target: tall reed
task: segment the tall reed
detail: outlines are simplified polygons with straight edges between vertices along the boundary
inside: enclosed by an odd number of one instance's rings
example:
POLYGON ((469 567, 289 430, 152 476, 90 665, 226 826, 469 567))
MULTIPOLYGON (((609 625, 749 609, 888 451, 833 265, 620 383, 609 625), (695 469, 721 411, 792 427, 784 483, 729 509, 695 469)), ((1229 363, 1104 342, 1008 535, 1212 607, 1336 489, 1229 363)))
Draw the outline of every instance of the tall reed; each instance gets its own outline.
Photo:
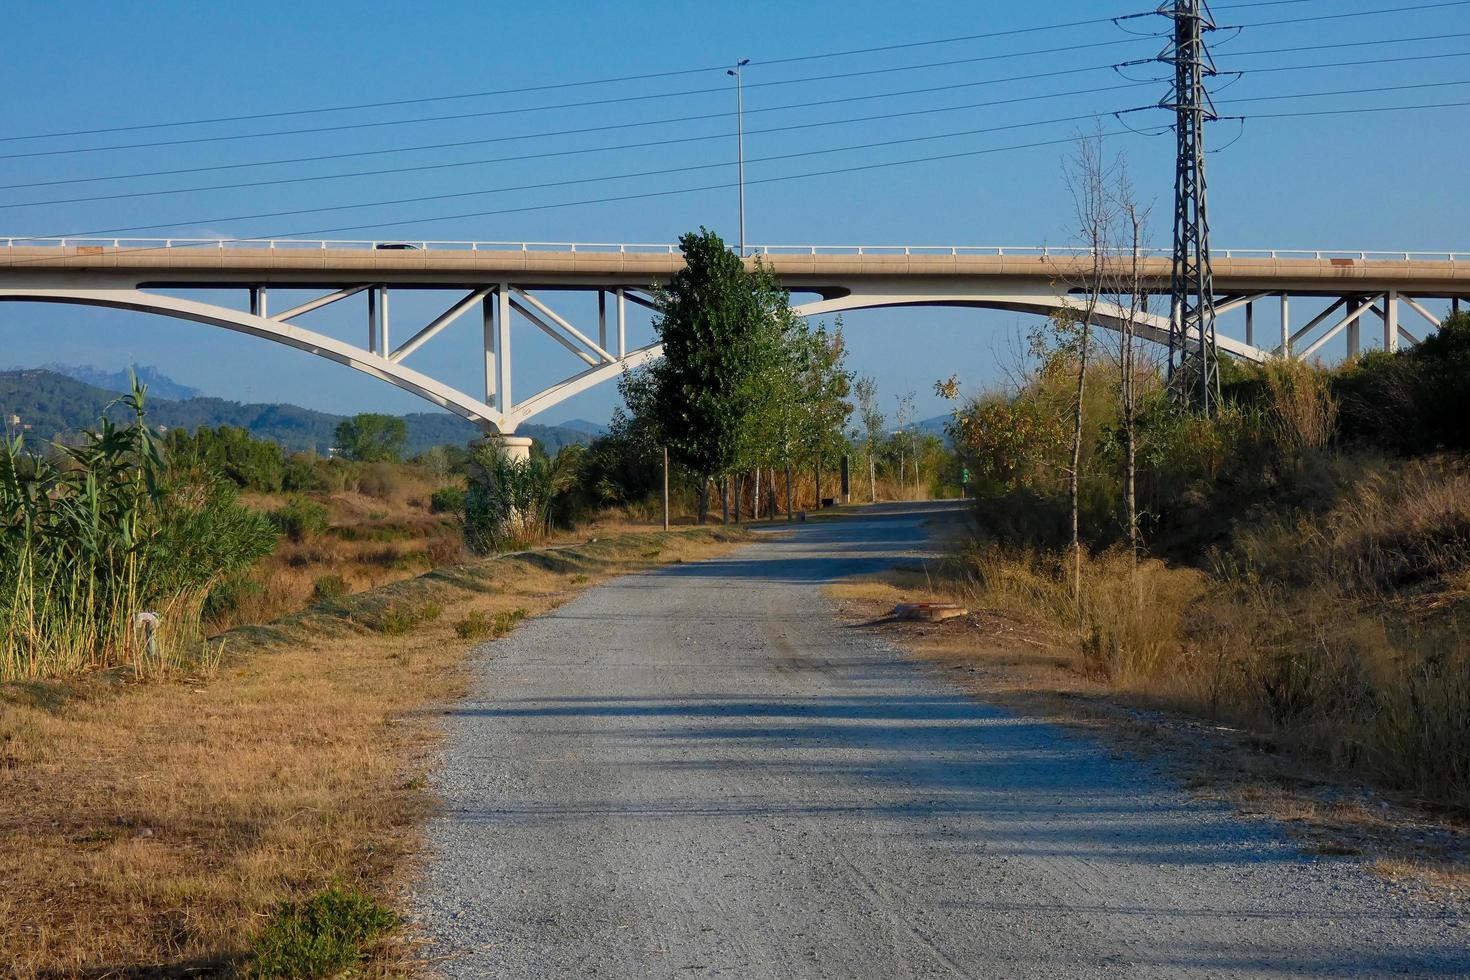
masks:
POLYGON ((274 534, 264 519, 239 507, 231 487, 208 472, 172 470, 145 421, 144 388, 137 386, 118 402, 132 417, 122 426, 104 416, 78 446, 52 445, 49 452, 30 452, 19 437, 0 444, 0 581, 9 584, 0 600, 0 680, 63 674, 99 667, 131 665, 139 675, 179 663, 198 636, 201 607, 211 588, 223 577, 247 567, 274 547, 274 534), (145 630, 140 613, 156 615, 157 631, 145 630))

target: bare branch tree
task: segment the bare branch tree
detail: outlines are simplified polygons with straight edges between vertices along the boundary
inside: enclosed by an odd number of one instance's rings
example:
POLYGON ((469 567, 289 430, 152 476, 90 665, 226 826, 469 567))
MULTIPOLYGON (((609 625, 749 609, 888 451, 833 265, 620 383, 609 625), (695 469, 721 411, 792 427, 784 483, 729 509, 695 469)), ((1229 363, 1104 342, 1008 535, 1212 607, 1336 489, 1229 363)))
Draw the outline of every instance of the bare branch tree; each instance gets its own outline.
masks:
POLYGON ((1068 338, 1076 363, 1076 381, 1073 394, 1073 427, 1070 451, 1069 481, 1070 501, 1070 544, 1073 570, 1072 579, 1074 601, 1080 602, 1081 590, 1082 544, 1080 537, 1080 496, 1087 374, 1090 363, 1092 333, 1105 288, 1116 216, 1116 202, 1108 187, 1113 169, 1104 163, 1101 135, 1095 134, 1078 139, 1077 147, 1067 166, 1066 176, 1081 244, 1087 249, 1086 272, 1081 283, 1073 283, 1070 292, 1082 292, 1082 303, 1068 307, 1054 317, 1059 331, 1068 338))

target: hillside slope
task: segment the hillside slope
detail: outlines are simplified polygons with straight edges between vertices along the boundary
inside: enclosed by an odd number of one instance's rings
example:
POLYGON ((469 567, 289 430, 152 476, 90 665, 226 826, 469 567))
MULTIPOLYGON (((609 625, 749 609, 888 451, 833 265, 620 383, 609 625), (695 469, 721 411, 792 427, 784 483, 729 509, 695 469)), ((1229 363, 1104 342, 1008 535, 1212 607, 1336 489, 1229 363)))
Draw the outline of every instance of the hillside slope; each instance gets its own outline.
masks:
MULTIPOLYGON (((190 430, 227 425, 245 428, 258 437, 273 440, 289 451, 324 451, 333 444, 333 431, 344 416, 283 404, 243 403, 203 396, 182 400, 149 397, 148 416, 154 424, 190 430)), ((106 406, 118 398, 118 393, 44 369, 0 371, 0 425, 11 430, 11 416, 18 416, 28 438, 44 440, 76 433, 94 425, 106 406)), ((463 444, 479 435, 476 426, 448 413, 425 413, 405 414, 410 455, 442 444, 463 444)), ((538 440, 552 454, 566 444, 591 442, 591 434, 566 427, 523 424, 516 433, 538 440)), ((115 406, 109 415, 120 417, 115 406)))

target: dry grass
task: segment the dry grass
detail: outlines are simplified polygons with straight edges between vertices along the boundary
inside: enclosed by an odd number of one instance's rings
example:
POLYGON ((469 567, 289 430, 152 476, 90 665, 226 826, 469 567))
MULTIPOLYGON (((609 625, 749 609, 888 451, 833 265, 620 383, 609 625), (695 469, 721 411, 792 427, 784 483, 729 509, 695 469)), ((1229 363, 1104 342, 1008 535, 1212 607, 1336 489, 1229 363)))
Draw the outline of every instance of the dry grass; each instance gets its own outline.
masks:
POLYGON ((1079 729, 1151 759, 1196 795, 1227 800, 1247 814, 1267 816, 1284 824, 1310 854, 1367 856, 1381 873, 1444 892, 1470 894, 1470 824, 1461 816, 1417 804, 1412 797, 1390 796, 1364 788, 1356 779, 1338 777, 1303 755, 1283 751, 1274 736, 1257 729, 1209 720, 1188 693, 1157 683, 1113 684, 1091 669, 1075 630, 1014 606, 977 606, 975 593, 959 594, 944 578, 937 563, 903 567, 875 578, 840 582, 827 588, 850 618, 943 670, 957 683, 993 703, 1006 705, 1038 719, 1079 729), (905 623, 886 615, 900 601, 963 601, 970 603, 970 616, 937 624, 905 623))
MULTIPOLYGON (((423 775, 436 727, 427 706, 458 696, 465 686, 464 655, 471 642, 458 637, 455 625, 475 615, 494 621, 547 610, 608 575, 711 554, 730 546, 731 535, 700 532, 624 538, 448 568, 360 596, 324 604, 269 627, 232 633, 214 675, 121 685, 97 674, 71 683, 10 684, 0 689, 0 945, 5 976, 115 976, 165 967, 215 967, 236 963, 271 907, 339 880, 390 897, 399 887, 431 802, 423 775), (431 605, 442 614, 400 636, 381 631, 390 613, 415 617, 431 605)), ((375 974, 395 973, 391 954, 371 967, 375 974)))

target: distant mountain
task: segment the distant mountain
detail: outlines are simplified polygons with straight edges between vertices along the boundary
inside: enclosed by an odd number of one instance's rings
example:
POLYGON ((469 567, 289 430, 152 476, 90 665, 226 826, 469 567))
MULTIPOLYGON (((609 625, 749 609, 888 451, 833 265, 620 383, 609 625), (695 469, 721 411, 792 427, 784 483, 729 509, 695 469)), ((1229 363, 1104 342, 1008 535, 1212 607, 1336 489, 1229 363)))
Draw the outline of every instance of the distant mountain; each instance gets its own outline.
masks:
POLYGON ((607 425, 598 423, 583 419, 574 419, 560 423, 559 428, 585 433, 590 436, 595 437, 607 434, 609 430, 607 425))
MULTIPOLYGON (((88 365, 47 364, 41 370, 49 370, 92 386, 113 392, 126 393, 131 390, 129 370, 110 372, 88 365)), ((135 365, 131 368, 139 381, 148 385, 150 394, 156 397, 179 400, 195 398, 203 394, 200 390, 180 384, 167 377, 156 367, 144 365, 135 365)))
POLYGON ((945 426, 953 421, 953 416, 947 413, 927 419, 918 421, 915 425, 918 430, 925 433, 931 433, 942 437, 947 435, 945 426))
MULTIPOLYGON (((288 404, 247 404, 215 398, 195 397, 180 400, 157 397, 151 383, 146 407, 151 424, 192 431, 200 427, 235 426, 245 428, 255 436, 275 441, 288 451, 312 450, 323 453, 332 445, 334 429, 344 416, 311 410, 288 404)), ((76 434, 93 427, 104 408, 118 397, 116 390, 80 381, 50 369, 0 371, 0 432, 13 429, 12 417, 18 417, 28 438, 44 440, 76 434)), ((463 444, 479 435, 479 429, 461 418, 445 413, 415 413, 403 416, 408 431, 408 451, 412 455, 440 444, 463 444)), ((535 439, 553 454, 566 444, 588 444, 593 436, 577 429, 529 424, 518 427, 517 434, 535 439)), ((125 413, 115 406, 108 415, 121 421, 125 413)))

